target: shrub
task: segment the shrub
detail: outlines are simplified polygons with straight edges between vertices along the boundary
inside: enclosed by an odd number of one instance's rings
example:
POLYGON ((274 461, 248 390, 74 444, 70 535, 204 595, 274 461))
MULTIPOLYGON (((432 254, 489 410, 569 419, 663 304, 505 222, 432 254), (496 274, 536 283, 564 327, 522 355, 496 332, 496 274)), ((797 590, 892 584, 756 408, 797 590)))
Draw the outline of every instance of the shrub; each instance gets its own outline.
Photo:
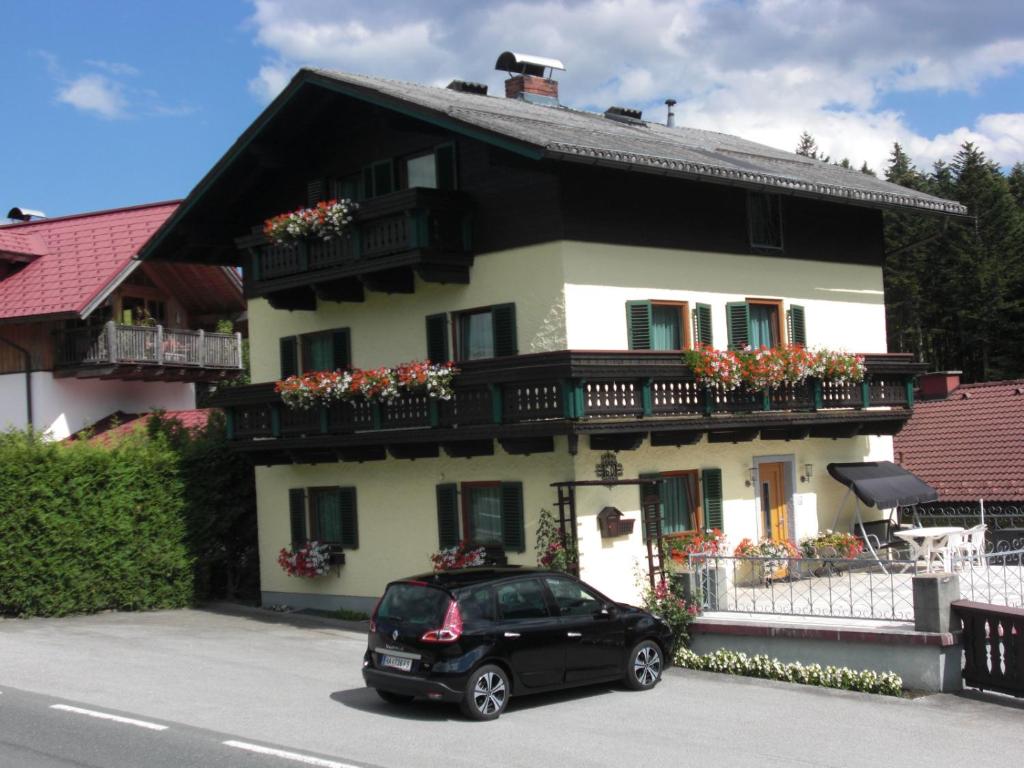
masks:
POLYGON ((662 579, 652 588, 647 581, 643 584, 642 601, 644 609, 665 620, 672 630, 673 636, 673 654, 681 651, 689 640, 689 625, 700 612, 700 606, 696 603, 688 603, 683 594, 681 581, 674 579, 662 579))
POLYGON ((47 442, 33 432, 0 432, 0 599, 0 610, 3 614, 56 616, 109 609, 148 609, 186 606, 193 598, 193 560, 189 552, 184 510, 184 492, 174 453, 165 441, 127 439, 109 447, 82 442, 63 444, 47 442))
POLYGON ((721 649, 709 654, 699 655, 686 648, 681 648, 675 652, 674 663, 678 666, 690 669, 746 676, 832 688, 895 696, 902 695, 902 678, 894 672, 856 671, 846 667, 822 666, 815 664, 805 666, 798 662, 784 663, 764 655, 747 656, 743 653, 721 649))

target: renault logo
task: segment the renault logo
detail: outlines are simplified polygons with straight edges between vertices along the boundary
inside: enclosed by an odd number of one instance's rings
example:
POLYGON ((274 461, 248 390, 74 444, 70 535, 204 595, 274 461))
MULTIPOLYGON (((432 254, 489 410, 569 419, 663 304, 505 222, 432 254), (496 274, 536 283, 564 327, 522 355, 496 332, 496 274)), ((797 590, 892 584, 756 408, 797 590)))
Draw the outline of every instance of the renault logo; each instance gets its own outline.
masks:
POLYGON ((397 629, 392 632, 392 637, 393 641, 397 641, 399 636, 399 632, 397 629))

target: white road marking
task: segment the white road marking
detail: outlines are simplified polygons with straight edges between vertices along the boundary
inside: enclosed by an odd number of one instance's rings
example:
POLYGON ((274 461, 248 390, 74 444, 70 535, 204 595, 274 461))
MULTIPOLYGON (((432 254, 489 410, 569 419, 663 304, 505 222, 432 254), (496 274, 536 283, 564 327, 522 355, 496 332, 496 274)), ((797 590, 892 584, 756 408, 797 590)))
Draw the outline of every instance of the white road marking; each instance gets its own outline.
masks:
POLYGON ((266 755, 278 757, 321 768, 358 768, 354 765, 310 756, 238 741, 230 740, 222 742, 224 745, 266 755))
POLYGON ((76 707, 62 704, 50 705, 51 709, 70 712, 132 725, 139 727, 157 731, 167 730, 168 726, 158 724, 149 722, 76 707))

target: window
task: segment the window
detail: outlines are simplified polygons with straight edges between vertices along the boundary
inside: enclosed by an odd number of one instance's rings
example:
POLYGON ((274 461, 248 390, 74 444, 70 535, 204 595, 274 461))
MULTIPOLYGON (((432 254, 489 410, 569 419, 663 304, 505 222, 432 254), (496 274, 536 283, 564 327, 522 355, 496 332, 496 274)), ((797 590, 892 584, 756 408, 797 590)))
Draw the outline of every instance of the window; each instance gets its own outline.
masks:
POLYGON ((395 189, 393 161, 388 159, 373 163, 364 167, 362 175, 362 196, 367 199, 391 193, 395 189))
MULTIPOLYGON (((690 347, 690 315, 687 302, 651 301, 627 301, 627 325, 629 348, 641 350, 680 350, 690 347)), ((694 313, 694 326, 697 343, 711 344, 710 306, 697 303, 694 313)))
POLYGON ((494 593, 491 587, 474 587, 466 590, 458 596, 458 604, 464 621, 480 620, 485 621, 493 621, 495 617, 494 602, 494 593))
MULTIPOLYGON (((656 485, 660 501, 660 509, 662 520, 662 532, 666 534, 701 529, 703 525, 697 490, 698 471, 694 470, 685 470, 646 475, 642 479, 660 478, 664 481, 656 485)), ((641 486, 641 496, 650 493, 650 487, 641 486)))
POLYGON ((525 537, 523 511, 522 482, 509 482, 490 481, 463 483, 461 487, 454 483, 437 485, 438 543, 441 548, 453 547, 462 540, 481 545, 502 547, 508 551, 525 551, 525 537))
POLYGON ((641 484, 640 489, 640 499, 657 492, 660 500, 660 512, 662 520, 662 533, 667 534, 722 527, 722 496, 721 473, 719 469, 710 468, 702 470, 686 470, 641 474, 641 480, 662 479, 661 483, 641 484))
POLYGON ((405 187, 410 188, 437 188, 437 172, 435 156, 433 152, 405 159, 405 187))
POLYGON ((529 579, 506 584, 502 584, 496 587, 496 593, 499 613, 501 619, 510 620, 516 620, 548 618, 550 614, 547 602, 540 582, 535 579, 529 579))
POLYGON ((551 593, 561 616, 592 616, 601 610, 604 604, 602 600, 597 597, 577 582, 565 578, 551 576, 553 577, 544 577, 544 581, 551 593))
POLYGON ((339 370, 350 367, 351 363, 350 336, 349 329, 345 328, 280 338, 281 379, 285 379, 292 375, 314 371, 339 370))
POLYGON ((782 300, 751 298, 741 302, 731 302, 726 305, 730 349, 777 347, 785 340, 792 344, 806 345, 805 321, 803 308, 794 304, 786 314, 790 322, 789 335, 784 334, 782 300))
POLYGON ((456 189, 455 148, 454 144, 443 144, 427 152, 407 157, 400 163, 401 181, 401 188, 456 189))
POLYGON ((780 195, 751 192, 748 195, 748 210, 749 230, 751 246, 757 248, 783 249, 781 209, 781 200, 780 195))
POLYGON ((163 325, 166 318, 166 309, 164 301, 128 296, 124 296, 121 301, 122 307, 122 323, 129 325, 163 325))
POLYGON ((319 487, 306 489, 290 489, 289 494, 289 508, 292 545, 314 540, 339 545, 349 549, 358 548, 358 533, 356 499, 356 489, 352 487, 319 487))
POLYGON ((480 308, 454 313, 454 323, 456 331, 456 345, 458 360, 471 360, 514 355, 518 353, 516 335, 515 305, 510 303, 480 308))

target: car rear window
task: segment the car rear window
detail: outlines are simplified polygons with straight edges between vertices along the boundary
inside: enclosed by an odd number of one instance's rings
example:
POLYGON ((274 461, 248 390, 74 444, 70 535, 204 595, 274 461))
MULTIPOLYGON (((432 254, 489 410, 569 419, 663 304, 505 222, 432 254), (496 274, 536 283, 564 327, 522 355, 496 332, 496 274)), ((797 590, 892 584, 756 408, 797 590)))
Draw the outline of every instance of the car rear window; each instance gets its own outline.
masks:
POLYGON ((436 626, 440 626, 443 621, 451 599, 445 591, 428 585, 407 583, 397 583, 389 586, 377 610, 377 618, 398 623, 436 626))

